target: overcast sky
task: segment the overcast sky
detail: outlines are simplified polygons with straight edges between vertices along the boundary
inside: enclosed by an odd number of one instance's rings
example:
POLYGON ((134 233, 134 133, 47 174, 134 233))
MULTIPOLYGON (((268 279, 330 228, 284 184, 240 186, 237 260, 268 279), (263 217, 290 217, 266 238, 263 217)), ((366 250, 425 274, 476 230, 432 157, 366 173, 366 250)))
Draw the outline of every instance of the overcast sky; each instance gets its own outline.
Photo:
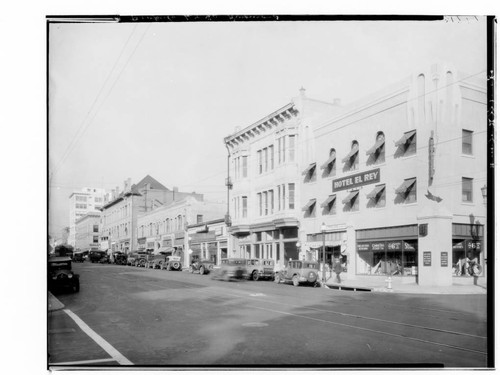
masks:
POLYGON ((123 188, 123 181, 130 177, 135 184, 148 173, 169 188, 176 186, 181 190, 202 193, 209 199, 224 200, 227 152, 222 139, 233 132, 236 126, 245 127, 286 104, 304 87, 308 97, 330 102, 337 97, 347 104, 404 78, 420 67, 426 67, 435 62, 449 62, 469 75, 486 73, 486 21, 480 17, 452 21, 384 22, 232 22, 101 24, 51 24, 49 32, 49 179, 50 196, 49 229, 51 236, 60 237, 62 227, 69 225, 68 196, 83 187, 123 188))

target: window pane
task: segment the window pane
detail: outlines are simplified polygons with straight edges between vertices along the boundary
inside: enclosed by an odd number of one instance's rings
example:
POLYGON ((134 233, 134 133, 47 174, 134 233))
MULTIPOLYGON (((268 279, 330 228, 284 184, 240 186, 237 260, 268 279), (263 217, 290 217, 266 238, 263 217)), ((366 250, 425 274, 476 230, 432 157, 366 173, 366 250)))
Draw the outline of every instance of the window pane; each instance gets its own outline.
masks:
POLYGON ((288 183, 289 194, 288 192, 289 198, 289 209, 294 209, 294 195, 295 185, 294 183, 290 183, 289 185, 288 183))
POLYGON ((294 161, 295 155, 295 137, 294 135, 290 135, 289 138, 289 155, 290 161, 294 161))
POLYGON ((243 163, 242 170, 242 177, 245 178, 247 177, 247 156, 243 156, 242 159, 242 165, 243 163))
POLYGON ((462 178, 462 201, 465 202, 472 202, 472 182, 473 180, 469 178, 462 178))
POLYGON ((462 130, 462 153, 465 154, 471 155, 472 153, 472 131, 464 130, 462 130))

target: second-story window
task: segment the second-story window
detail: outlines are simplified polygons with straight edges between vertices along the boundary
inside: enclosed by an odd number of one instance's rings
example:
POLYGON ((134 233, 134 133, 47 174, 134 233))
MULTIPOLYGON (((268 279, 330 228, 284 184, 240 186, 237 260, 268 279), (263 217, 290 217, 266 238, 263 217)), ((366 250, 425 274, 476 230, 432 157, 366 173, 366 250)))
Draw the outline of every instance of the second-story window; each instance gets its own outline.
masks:
POLYGON ((466 177, 462 178, 462 202, 466 202, 471 203, 473 202, 473 179, 471 178, 464 178, 466 177))
POLYGON ((248 204, 247 200, 247 196, 242 196, 242 216, 243 218, 247 218, 248 204))
POLYGON ((304 217, 308 218, 309 217, 315 217, 316 205, 316 199, 310 199, 308 202, 302 209, 304 212, 304 217))
POLYGON ((263 192, 264 202, 264 215, 268 215, 269 211, 268 213, 268 192, 263 192))
POLYGON ((274 213, 274 190, 270 190, 268 191, 269 203, 269 213, 272 214, 274 213))
POLYGON ((99 226, 97 225, 93 225, 93 232, 99 232, 99 226))
POLYGON ((288 191, 289 209, 291 210, 295 209, 295 184, 293 183, 289 183, 288 186, 288 191))
POLYGON ((304 182, 312 182, 316 180, 316 163, 312 163, 303 171, 302 175, 304 175, 304 182))
POLYGON ((396 194, 397 194, 403 199, 404 203, 413 203, 417 201, 416 180, 416 178, 412 178, 404 180, 403 184, 399 186, 396 190, 396 194))
POLYGON ((263 172, 263 154, 261 150, 260 150, 257 152, 258 156, 258 174, 262 174, 263 172))
POLYGON ((290 135, 289 138, 289 159, 292 163, 295 159, 295 135, 290 135))
POLYGON ((257 195, 257 200, 259 211, 259 216, 262 216, 263 212, 262 207, 263 209, 262 202, 262 195, 263 194, 259 193, 257 195))
POLYGON ((382 185, 376 185, 374 189, 366 196, 370 200, 369 207, 379 207, 377 208, 383 207, 386 205, 386 201, 385 184, 380 184, 382 185))
POLYGON ((198 214, 197 217, 196 221, 198 225, 199 224, 203 222, 203 215, 198 214))
POLYGON ((320 205, 323 209, 323 215, 335 215, 336 213, 336 195, 332 194, 320 205))
POLYGON ((245 178, 249 175, 247 173, 248 163, 248 157, 246 156, 242 156, 242 177, 245 178))
POLYGON ((345 206, 346 207, 346 211, 352 211, 350 212, 359 211, 359 190, 354 190, 349 193, 347 197, 342 200, 342 202, 345 206))
POLYGON ((269 147, 269 158, 270 170, 273 170, 274 168, 274 147, 275 146, 271 145, 269 147))

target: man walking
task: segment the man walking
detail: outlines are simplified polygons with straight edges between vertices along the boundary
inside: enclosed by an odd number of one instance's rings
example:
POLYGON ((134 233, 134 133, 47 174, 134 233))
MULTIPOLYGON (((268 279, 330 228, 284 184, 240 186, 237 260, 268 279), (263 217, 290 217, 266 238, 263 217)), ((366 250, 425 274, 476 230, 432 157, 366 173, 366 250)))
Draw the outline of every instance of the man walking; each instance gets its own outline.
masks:
POLYGON ((336 281, 337 283, 341 283, 340 275, 342 271, 342 266, 339 258, 335 258, 335 262, 333 268, 333 269, 336 274, 336 281))

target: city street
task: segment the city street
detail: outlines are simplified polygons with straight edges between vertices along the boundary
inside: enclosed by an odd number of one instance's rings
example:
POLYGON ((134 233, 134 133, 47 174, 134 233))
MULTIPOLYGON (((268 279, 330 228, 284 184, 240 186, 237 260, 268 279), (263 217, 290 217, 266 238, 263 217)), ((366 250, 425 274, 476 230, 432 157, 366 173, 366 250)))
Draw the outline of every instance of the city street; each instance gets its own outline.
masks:
POLYGON ((80 274, 81 288, 80 293, 56 294, 57 299, 64 304, 64 308, 48 313, 48 336, 49 366, 104 366, 235 367, 267 368, 274 367, 381 367, 487 367, 486 295, 409 295, 389 293, 340 291, 304 286, 294 287, 290 284, 277 284, 271 281, 217 281, 205 275, 84 262, 72 265, 75 272, 80 274))

